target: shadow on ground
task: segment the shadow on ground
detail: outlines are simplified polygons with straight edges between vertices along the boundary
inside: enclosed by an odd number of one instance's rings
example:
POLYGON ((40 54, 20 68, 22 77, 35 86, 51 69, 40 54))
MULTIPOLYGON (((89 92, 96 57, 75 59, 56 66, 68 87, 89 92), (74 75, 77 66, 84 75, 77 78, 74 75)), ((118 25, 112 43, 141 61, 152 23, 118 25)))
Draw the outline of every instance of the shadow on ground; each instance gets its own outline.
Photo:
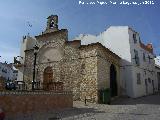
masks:
POLYGON ((125 96, 121 97, 120 97, 116 99, 111 102, 111 105, 129 105, 144 104, 149 104, 160 105, 160 93, 155 93, 157 94, 142 97, 138 98, 129 98, 125 96))

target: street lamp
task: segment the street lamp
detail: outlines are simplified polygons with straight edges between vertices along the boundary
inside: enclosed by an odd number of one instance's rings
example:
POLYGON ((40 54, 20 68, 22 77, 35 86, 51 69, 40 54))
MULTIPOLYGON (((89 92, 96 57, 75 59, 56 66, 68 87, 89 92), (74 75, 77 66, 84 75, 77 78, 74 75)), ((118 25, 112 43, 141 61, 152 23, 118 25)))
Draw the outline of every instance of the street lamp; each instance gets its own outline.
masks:
POLYGON ((32 48, 34 48, 34 62, 33 75, 32 88, 32 90, 34 90, 35 78, 35 71, 36 63, 37 53, 39 49, 40 48, 36 45, 32 48))

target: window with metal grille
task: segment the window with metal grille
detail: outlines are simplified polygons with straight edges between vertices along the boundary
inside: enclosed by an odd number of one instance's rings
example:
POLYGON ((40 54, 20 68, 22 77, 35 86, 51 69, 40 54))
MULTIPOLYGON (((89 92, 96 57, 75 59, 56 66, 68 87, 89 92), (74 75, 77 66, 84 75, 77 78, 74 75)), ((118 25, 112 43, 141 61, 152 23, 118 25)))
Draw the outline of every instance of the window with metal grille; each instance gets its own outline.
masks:
POLYGON ((138 54, 138 51, 136 50, 134 50, 135 58, 134 57, 136 65, 140 66, 138 65, 140 65, 138 54))

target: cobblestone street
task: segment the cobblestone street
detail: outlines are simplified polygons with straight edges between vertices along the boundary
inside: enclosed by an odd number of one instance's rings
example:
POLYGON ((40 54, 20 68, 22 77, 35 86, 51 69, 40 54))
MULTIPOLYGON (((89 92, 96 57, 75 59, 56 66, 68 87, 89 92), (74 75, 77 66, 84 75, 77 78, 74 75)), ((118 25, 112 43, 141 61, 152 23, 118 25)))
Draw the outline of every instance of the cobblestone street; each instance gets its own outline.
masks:
MULTIPOLYGON (((114 101, 113 101, 111 105, 99 104, 95 104, 87 103, 87 105, 84 105, 84 103, 78 101, 74 102, 74 107, 70 109, 61 110, 57 111, 52 111, 45 113, 47 114, 42 113, 38 113, 33 115, 28 115, 19 117, 18 119, 15 120, 56 120, 60 119, 65 120, 160 120, 160 95, 158 94, 154 95, 148 96, 147 97, 143 97, 135 99, 128 98, 122 97, 124 98, 119 98, 114 101)), ((14 118, 10 119, 13 120, 13 119, 14 118)))
POLYGON ((78 112, 81 114, 73 116, 66 119, 65 120, 73 119, 82 120, 122 120, 160 120, 160 98, 159 94, 155 94, 157 95, 146 96, 148 97, 143 97, 135 99, 127 98, 119 98, 119 99, 112 102, 112 105, 93 104, 89 104, 86 106, 85 106, 81 103, 75 102, 75 106, 77 111, 74 111, 76 115, 78 112), (86 113, 84 112, 85 110, 86 112, 86 113), (77 109, 78 108, 80 109, 77 109))

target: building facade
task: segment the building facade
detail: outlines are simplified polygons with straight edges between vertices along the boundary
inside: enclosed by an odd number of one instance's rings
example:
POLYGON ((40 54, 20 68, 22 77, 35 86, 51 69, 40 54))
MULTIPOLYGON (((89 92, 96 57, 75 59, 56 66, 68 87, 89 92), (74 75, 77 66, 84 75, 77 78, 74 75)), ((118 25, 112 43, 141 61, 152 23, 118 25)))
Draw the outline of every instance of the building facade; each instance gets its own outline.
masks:
POLYGON ((81 41, 79 40, 68 41, 68 30, 64 29, 58 30, 58 15, 52 15, 48 17, 46 30, 39 35, 32 38, 28 36, 23 38, 21 53, 20 64, 16 65, 19 70, 18 75, 18 80, 24 82, 28 89, 32 89, 32 82, 35 76, 35 81, 39 83, 39 88, 44 90, 61 91, 73 91, 74 96, 74 100, 84 100, 85 98, 89 99, 93 102, 98 102, 100 97, 99 90, 110 88, 112 97, 117 96, 121 94, 120 81, 120 57, 105 47, 100 43, 95 43, 87 45, 81 45, 81 41), (39 48, 38 51, 35 51, 35 44, 39 48))
POLYGON ((4 82, 11 81, 15 81, 17 78, 16 74, 15 76, 15 71, 17 70, 14 70, 12 62, 11 64, 7 64, 5 61, 4 63, 0 63, 0 77, 4 79, 6 81, 4 82))
POLYGON ((134 98, 146 95, 151 94, 158 90, 156 78, 156 74, 154 64, 155 64, 152 44, 145 45, 141 42, 139 33, 138 33, 131 28, 127 26, 112 26, 108 28, 108 29, 97 36, 91 35, 82 35, 82 34, 75 38, 81 40, 82 45, 86 45, 92 43, 99 42, 107 48, 108 48, 119 56, 121 57, 121 65, 120 69, 121 77, 121 87, 123 88, 122 93, 134 98))
POLYGON ((5 90, 6 84, 6 83, 10 84, 8 83, 14 83, 17 79, 17 75, 18 77, 17 73, 18 71, 13 68, 13 64, 11 63, 12 64, 7 64, 5 61, 4 63, 0 62, 0 90, 5 90))
POLYGON ((160 91, 160 56, 157 56, 155 59, 155 64, 156 76, 158 88, 158 91, 160 91))

